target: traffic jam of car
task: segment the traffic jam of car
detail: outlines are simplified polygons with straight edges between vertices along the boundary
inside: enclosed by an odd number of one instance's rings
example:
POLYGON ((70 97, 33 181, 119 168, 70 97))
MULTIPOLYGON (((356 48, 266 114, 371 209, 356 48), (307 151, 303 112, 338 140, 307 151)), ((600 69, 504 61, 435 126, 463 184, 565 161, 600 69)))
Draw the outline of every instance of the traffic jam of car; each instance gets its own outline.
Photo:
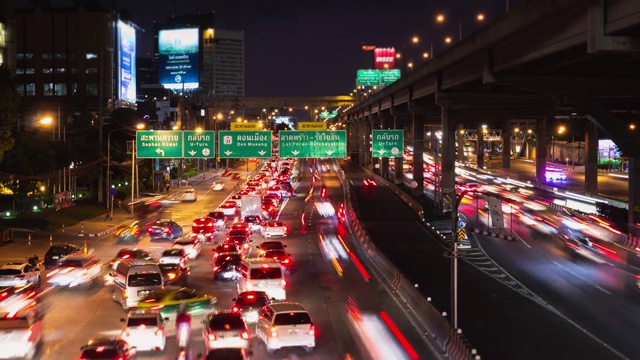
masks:
MULTIPOLYGON (((310 353, 316 346, 316 330, 311 315, 301 303, 287 301, 287 292, 291 284, 289 277, 295 261, 288 252, 286 243, 291 226, 278 218, 280 213, 294 193, 295 184, 291 184, 296 161, 273 158, 221 203, 193 220, 190 231, 171 219, 136 222, 120 225, 112 236, 116 238, 111 260, 104 260, 76 245, 65 243, 52 243, 41 264, 31 257, 23 262, 10 262, 0 267, 0 312, 5 317, 0 319, 0 358, 18 357, 38 358, 43 337, 40 293, 68 289, 77 289, 79 296, 90 289, 106 287, 112 300, 123 309, 120 329, 113 329, 119 336, 107 338, 101 334, 87 334, 87 342, 79 351, 79 359, 133 359, 141 353, 163 353, 173 340, 167 330, 174 327, 171 320, 175 315, 178 347, 184 351, 188 342, 181 337, 180 316, 204 316, 202 335, 204 350, 203 358, 240 359, 250 357, 252 344, 259 341, 269 354, 287 347, 301 347, 310 353), (212 287, 221 282, 236 282, 237 290, 230 308, 219 308, 217 297, 189 286, 192 265, 199 262, 210 264, 212 287), (136 247, 142 237, 148 237, 151 244, 164 243, 169 245, 159 253, 151 248, 136 247), (122 236, 126 236, 127 247, 120 246, 122 236), (207 357, 213 354, 221 357, 207 357)), ((209 191, 220 191, 226 186, 222 180, 216 180, 209 191)), ((183 197, 183 201, 199 201, 194 190, 183 197)), ((233 172, 227 174, 233 180, 233 172)))

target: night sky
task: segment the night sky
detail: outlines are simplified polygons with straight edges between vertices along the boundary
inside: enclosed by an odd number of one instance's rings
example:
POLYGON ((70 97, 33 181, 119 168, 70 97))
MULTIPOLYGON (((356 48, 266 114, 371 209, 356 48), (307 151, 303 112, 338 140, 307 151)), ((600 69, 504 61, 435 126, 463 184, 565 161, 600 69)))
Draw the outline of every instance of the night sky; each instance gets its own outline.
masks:
POLYGON ((367 0, 274 0, 270 1, 242 0, 103 0, 105 4, 115 4, 118 9, 126 8, 132 15, 133 21, 147 31, 138 35, 138 53, 151 55, 152 51, 152 20, 163 23, 168 16, 190 14, 216 10, 216 28, 232 30, 245 30, 245 83, 247 96, 302 96, 347 95, 355 86, 356 71, 363 63, 362 44, 405 49, 404 54, 418 62, 422 61, 422 53, 428 50, 433 41, 435 54, 445 49, 444 36, 451 36, 455 42, 458 38, 458 25, 462 20, 464 36, 479 28, 475 18, 478 11, 486 15, 484 26, 504 14, 506 1, 510 1, 511 9, 523 0, 367 0), (447 20, 442 24, 436 23, 435 16, 439 13, 446 14, 447 20), (419 36, 421 41, 417 46, 410 43, 413 35, 419 36))

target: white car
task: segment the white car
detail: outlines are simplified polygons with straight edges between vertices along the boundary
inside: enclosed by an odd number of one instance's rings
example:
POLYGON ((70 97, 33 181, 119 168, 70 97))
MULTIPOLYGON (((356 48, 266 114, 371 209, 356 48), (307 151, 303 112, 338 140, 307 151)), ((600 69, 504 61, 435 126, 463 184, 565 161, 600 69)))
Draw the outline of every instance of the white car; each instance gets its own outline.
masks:
POLYGON ((186 269, 188 265, 189 259, 185 250, 180 248, 173 248, 164 250, 159 260, 159 264, 177 264, 186 269))
POLYGON ((212 184, 211 189, 215 191, 220 191, 224 189, 225 185, 222 181, 218 180, 219 181, 216 181, 212 184))
POLYGON ((183 249, 189 259, 196 259, 199 255, 201 251, 202 246, 202 242, 196 237, 190 236, 190 237, 182 239, 175 240, 173 244, 172 248, 177 249, 183 249))
POLYGON ((205 352, 211 349, 228 348, 238 348, 247 349, 249 342, 249 331, 240 313, 234 313, 230 311, 217 311, 205 317, 203 334, 205 345, 205 352))
POLYGON ((197 201, 197 194, 195 190, 193 189, 188 189, 190 190, 186 190, 182 195, 182 200, 183 202, 188 201, 193 201, 193 202, 197 201))
POLYGON ((269 220, 264 223, 261 229, 261 233, 263 237, 267 238, 278 237, 287 237, 288 231, 287 226, 281 221, 273 220, 269 220))
POLYGON ((39 285, 41 280, 40 275, 40 270, 28 263, 9 263, 0 267, 0 287, 19 286, 24 286, 30 283, 35 285, 39 285))
POLYGON ((60 265, 46 275, 48 284, 54 286, 73 287, 85 285, 90 285, 100 278, 103 264, 98 258, 92 255, 73 254, 64 258, 60 265))
POLYGON ((268 353, 272 353, 276 350, 285 347, 292 347, 303 346, 308 353, 315 348, 315 328, 308 313, 300 303, 288 302, 270 304, 262 308, 259 315, 256 331, 257 336, 265 343, 268 353))
POLYGON ((135 346, 137 351, 164 351, 166 346, 165 320, 161 316, 159 312, 143 312, 129 312, 127 318, 120 319, 124 324, 121 335, 122 339, 126 341, 130 346, 135 346))
POLYGON ((239 210, 239 205, 234 201, 226 201, 225 203, 221 204, 219 208, 215 211, 221 211, 227 216, 234 216, 239 210))

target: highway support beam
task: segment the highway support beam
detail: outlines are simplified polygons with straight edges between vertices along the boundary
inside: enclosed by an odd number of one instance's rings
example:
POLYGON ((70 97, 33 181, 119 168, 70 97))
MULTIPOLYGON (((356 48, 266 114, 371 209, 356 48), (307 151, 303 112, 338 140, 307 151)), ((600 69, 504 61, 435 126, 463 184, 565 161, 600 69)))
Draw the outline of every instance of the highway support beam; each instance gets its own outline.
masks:
POLYGON ((482 124, 478 124, 477 132, 476 159, 476 165, 478 169, 484 169, 485 165, 484 136, 485 129, 482 124))
POLYGON ((413 145, 413 169, 412 173, 413 177, 412 182, 413 196, 417 196, 422 194, 424 190, 424 176, 423 172, 424 166, 424 159, 422 155, 424 154, 425 131, 424 130, 424 118, 419 113, 412 113, 412 123, 413 145))
POLYGON ((503 141, 502 148, 502 168, 508 170, 510 169, 511 153, 511 121, 502 121, 502 143, 503 141))
POLYGON ((545 178, 547 156, 548 152, 546 135, 547 137, 548 120, 548 116, 543 114, 540 118, 536 120, 536 128, 535 132, 536 136, 536 162, 535 160, 536 168, 536 179, 538 183, 543 184, 545 183, 546 177, 545 178))
POLYGON ((465 136, 466 130, 465 132, 464 127, 462 123, 461 123, 457 125, 456 130, 456 141, 457 145, 456 158, 458 162, 464 163, 466 159, 464 152, 465 136))
MULTIPOLYGON (((613 113, 599 100, 592 98, 575 100, 576 106, 590 121, 596 127, 614 141, 619 148, 629 159, 629 177, 628 182, 629 186, 628 209, 628 226, 630 232, 637 227, 634 225, 640 222, 640 139, 636 136, 631 136, 628 122, 613 113)), ((593 159, 589 159, 589 149, 596 145, 586 143, 587 150, 587 162, 593 159)), ((587 175, 585 166, 585 185, 586 187, 588 177, 594 175, 587 175)), ((590 166, 595 170, 597 180, 597 167, 590 166)), ((595 134, 595 139, 597 139, 597 133, 593 130, 595 134)))
POLYGON ((358 129, 357 133, 358 155, 358 164, 361 166, 365 166, 365 136, 364 138, 365 130, 365 119, 360 118, 357 123, 357 129, 358 129))
MULTIPOLYGON (((597 166, 598 158, 598 130, 595 124, 588 122, 585 128, 585 193, 593 195, 597 194, 598 186, 597 182, 598 180, 598 170, 597 166)), ((631 181, 629 185, 631 189, 631 181)))
MULTIPOLYGON (((380 129, 390 129, 394 119, 391 115, 389 111, 378 111, 378 117, 380 121, 380 129)), ((389 157, 382 157, 381 162, 380 173, 383 178, 389 179, 389 157)))
MULTIPOLYGON (((436 93, 436 102, 441 108, 442 144, 442 151, 441 170, 442 176, 440 182, 442 194, 442 212, 453 211, 456 200, 455 185, 455 170, 456 148, 455 144, 456 138, 456 120, 455 111, 450 100, 447 98, 446 94, 440 93, 436 93)), ((453 217, 458 214, 452 214, 453 217)))
MULTIPOLYGON (((369 136, 368 141, 372 143, 372 132, 374 129, 376 130, 381 128, 381 121, 378 115, 379 113, 369 115, 369 136)), ((367 146, 367 154, 369 157, 371 164, 371 171, 378 175, 381 175, 380 170, 380 158, 374 157, 372 152, 371 146, 367 146)))

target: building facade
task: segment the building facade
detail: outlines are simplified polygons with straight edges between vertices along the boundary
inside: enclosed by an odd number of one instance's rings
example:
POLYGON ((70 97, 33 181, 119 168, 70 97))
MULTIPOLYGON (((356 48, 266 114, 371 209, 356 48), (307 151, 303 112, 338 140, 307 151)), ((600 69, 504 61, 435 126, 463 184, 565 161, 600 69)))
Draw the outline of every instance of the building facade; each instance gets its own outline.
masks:
POLYGON ((4 67, 13 72, 15 72, 15 20, 13 12, 12 2, 6 1, 0 5, 0 66, 4 67))
POLYGON ((213 97, 244 97, 245 90, 244 83, 245 76, 244 67, 244 32, 240 31, 233 31, 216 29, 213 37, 213 41, 211 53, 213 66, 211 80, 212 93, 213 97))
POLYGON ((39 119, 52 115, 65 126, 70 123, 88 124, 97 120, 116 94, 117 84, 117 64, 114 51, 117 51, 116 13, 102 8, 85 8, 82 4, 71 8, 46 8, 40 7, 15 9, 16 28, 16 71, 18 92, 21 96, 21 113, 27 126, 36 124, 39 119))

